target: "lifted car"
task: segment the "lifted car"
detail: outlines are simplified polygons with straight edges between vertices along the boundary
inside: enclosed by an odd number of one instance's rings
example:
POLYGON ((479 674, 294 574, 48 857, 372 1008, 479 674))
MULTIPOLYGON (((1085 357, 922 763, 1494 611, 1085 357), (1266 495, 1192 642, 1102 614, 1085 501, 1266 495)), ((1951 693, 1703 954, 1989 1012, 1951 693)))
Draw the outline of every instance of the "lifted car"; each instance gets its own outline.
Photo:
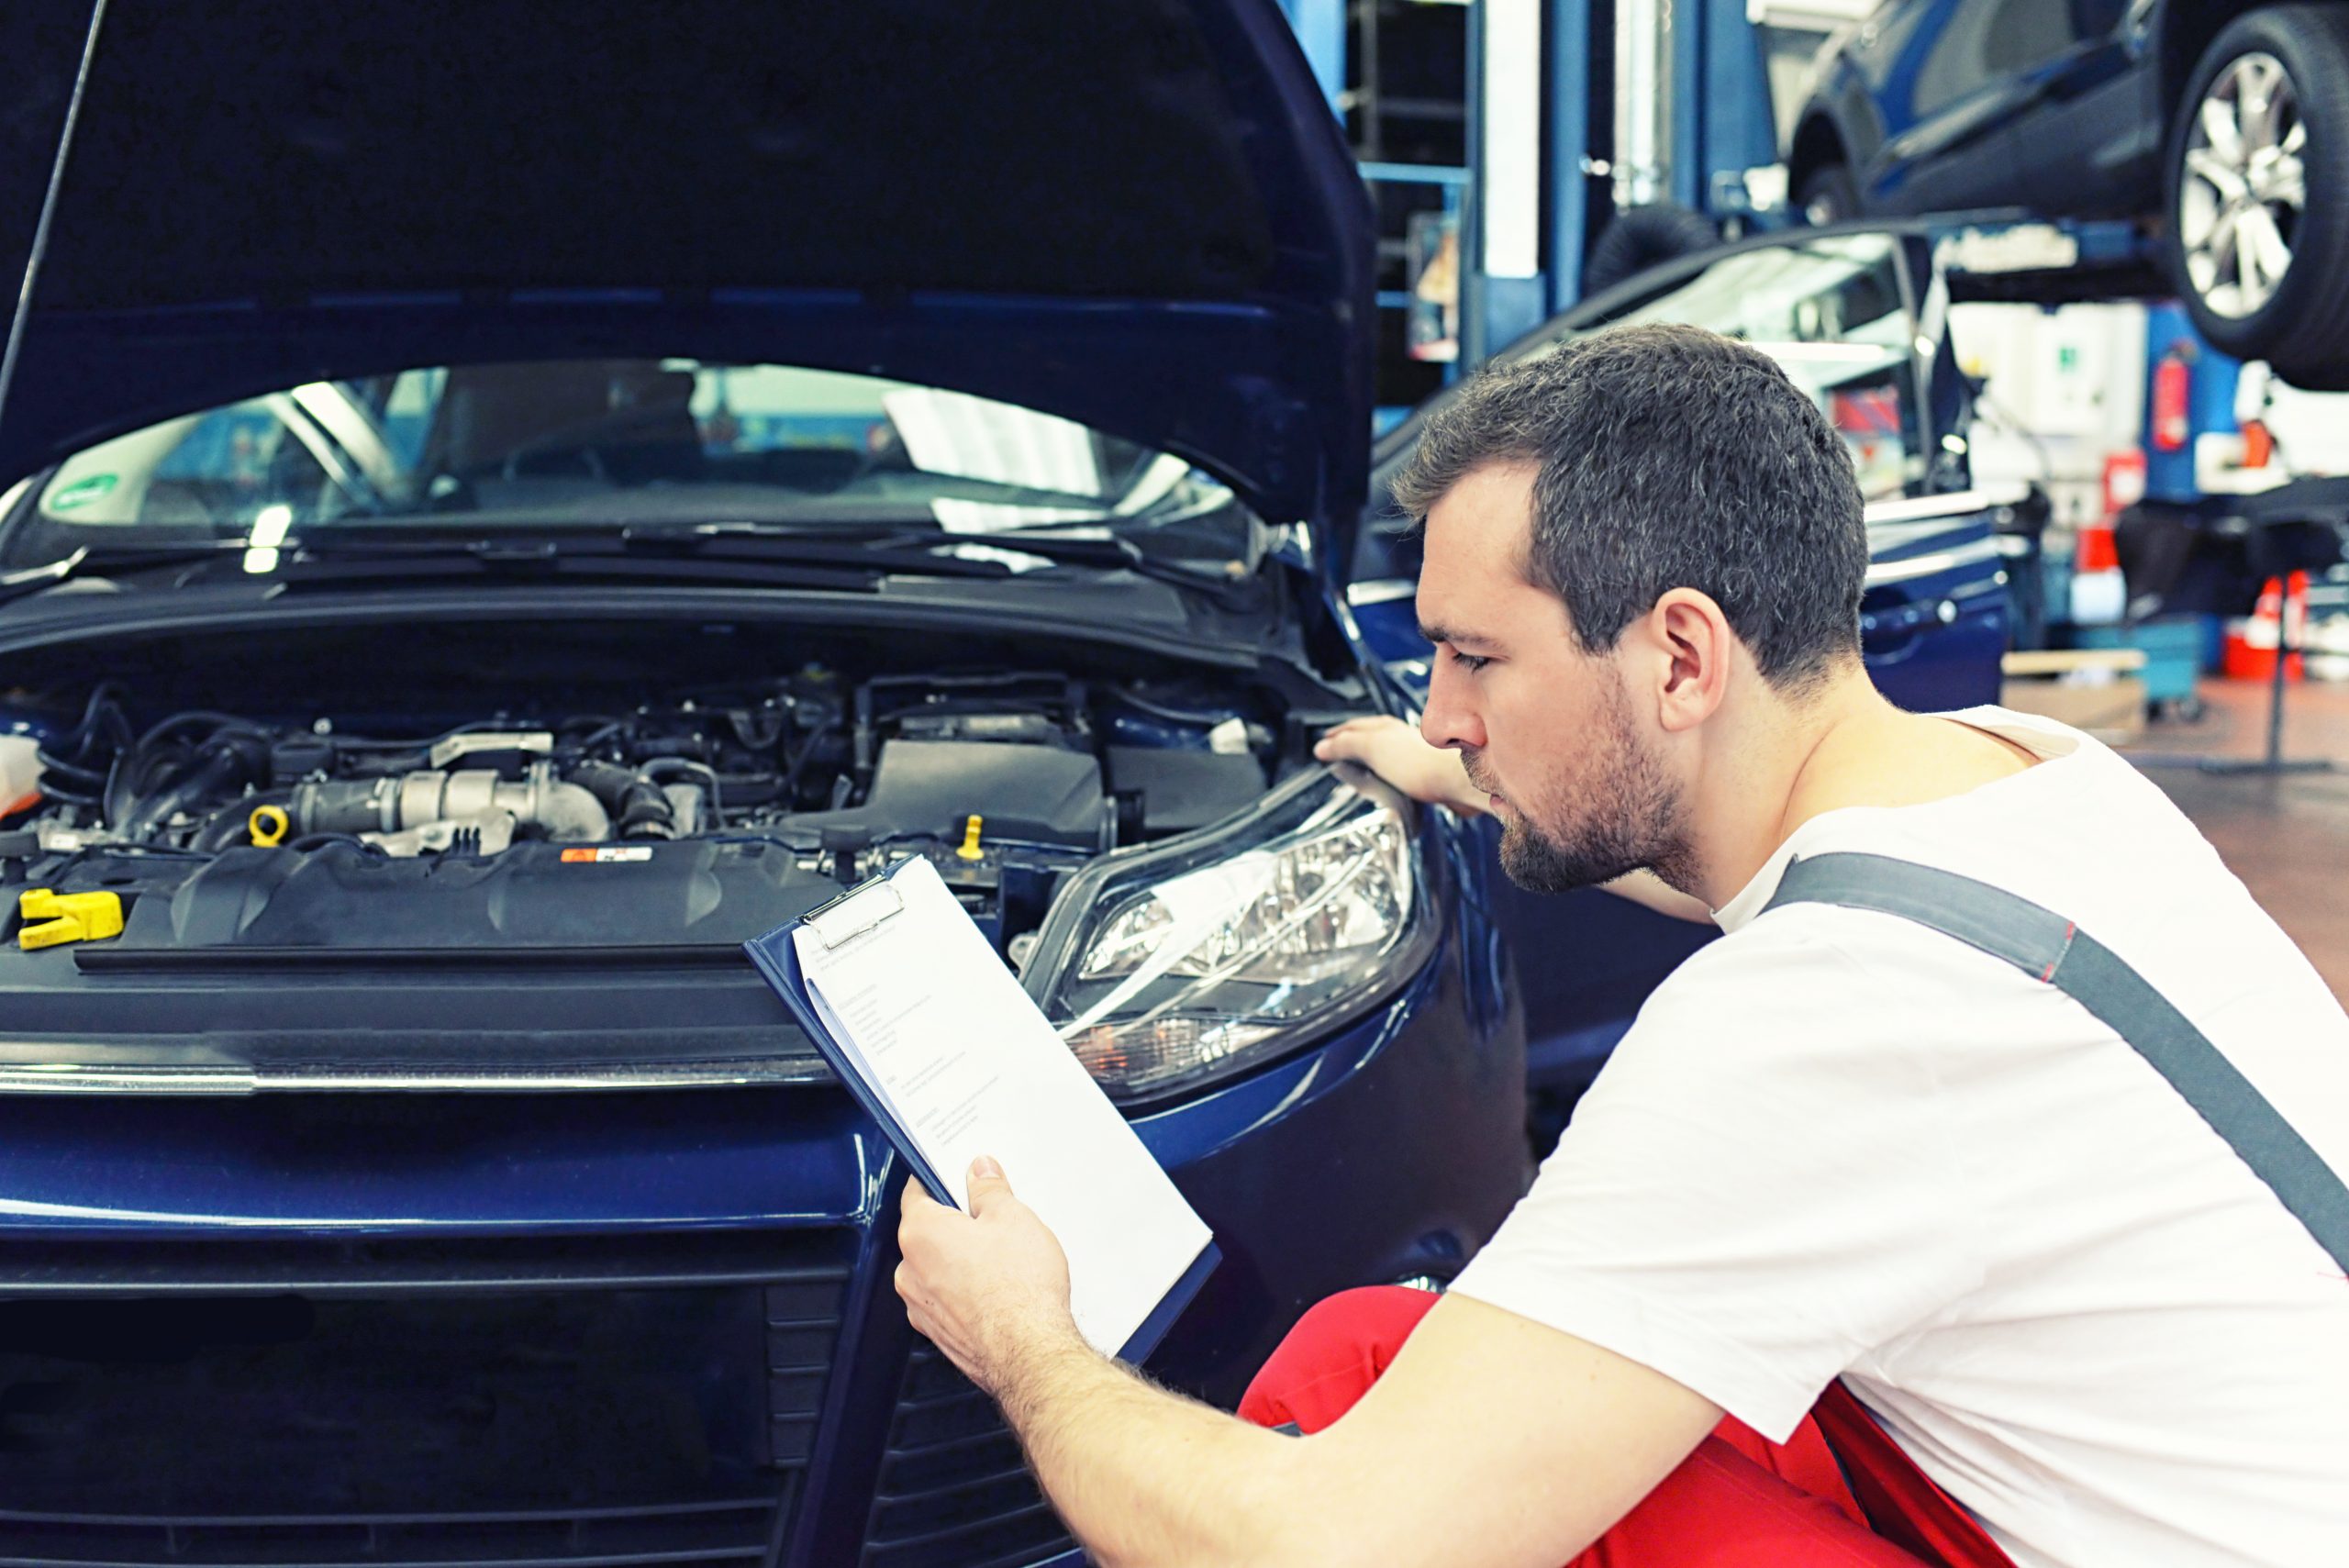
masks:
POLYGON ((2317 390, 2349 387, 2349 3, 2260 4, 2258 0, 1890 0, 1822 51, 1787 154, 1795 201, 1814 221, 2016 206, 2048 218, 2136 219, 2156 237, 2163 270, 2206 339, 2235 358, 2266 359, 2290 382, 2317 390))

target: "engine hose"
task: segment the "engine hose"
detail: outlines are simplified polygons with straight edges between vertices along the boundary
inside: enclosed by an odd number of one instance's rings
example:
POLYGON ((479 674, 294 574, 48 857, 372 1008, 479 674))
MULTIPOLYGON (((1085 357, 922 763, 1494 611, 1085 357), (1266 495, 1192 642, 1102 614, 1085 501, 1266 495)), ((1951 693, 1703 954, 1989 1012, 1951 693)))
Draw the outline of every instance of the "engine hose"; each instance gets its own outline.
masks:
POLYGON ((105 788, 106 774, 66 762, 43 747, 36 749, 36 760, 40 768, 40 790, 43 795, 55 800, 80 805, 97 805, 105 788))
POLYGON ((117 825, 119 831, 134 841, 145 840, 174 817, 224 794, 237 794, 266 775, 267 751, 250 736, 212 740, 159 792, 145 795, 117 825))
POLYGON ((674 810, 665 795, 641 773, 606 762, 591 762, 576 764, 567 772, 566 779, 591 793, 614 820, 619 836, 666 839, 677 836, 674 810))
POLYGON ((173 715, 159 722, 139 738, 136 749, 141 750, 183 728, 197 725, 209 726, 210 738, 217 738, 223 730, 253 736, 266 741, 268 736, 250 720, 234 715, 210 710, 193 710, 173 715))
POLYGON ((130 726, 115 701, 125 690, 118 683, 103 682, 94 688, 80 718, 66 733, 38 745, 35 755, 44 770, 44 793, 56 800, 76 805, 95 806, 102 805, 114 767, 131 742, 130 726))
POLYGON ((304 852, 319 850, 333 845, 347 845, 369 856, 378 859, 388 858, 385 851, 352 834, 329 832, 310 834, 293 840, 286 847, 296 851, 304 852))
POLYGON ((710 822, 722 826, 724 806, 719 775, 707 763, 679 756, 664 756, 649 760, 640 765, 639 772, 644 777, 657 783, 664 773, 682 772, 695 776, 706 783, 709 795, 707 809, 710 822))

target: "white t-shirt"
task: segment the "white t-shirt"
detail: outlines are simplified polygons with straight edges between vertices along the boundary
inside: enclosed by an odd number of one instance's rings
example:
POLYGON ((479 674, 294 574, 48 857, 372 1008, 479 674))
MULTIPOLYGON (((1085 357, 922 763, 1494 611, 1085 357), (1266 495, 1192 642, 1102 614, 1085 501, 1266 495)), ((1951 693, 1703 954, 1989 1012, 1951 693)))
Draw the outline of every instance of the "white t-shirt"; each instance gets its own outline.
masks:
POLYGON ((2349 1280, 2260 1181, 2137 1052, 2066 995, 1957 940, 1886 914, 1806 904, 1763 914, 1790 858, 1842 850, 1897 857, 1990 883, 2065 916, 2132 965, 2193 1021, 2337 1171, 2349 1171, 2349 1018, 2310 964, 2160 791, 2104 746, 2062 726, 1993 707, 1946 716, 2011 739, 2046 761, 1963 795, 1916 806, 1834 810, 1802 826, 1717 917, 1728 935, 1691 959, 1650 998, 1524 1200, 1453 1288, 1660 1370, 1779 1441, 1839 1374, 1927 1473, 1974 1512, 2021 1568, 2339 1567, 2349 1562, 2349 1280))

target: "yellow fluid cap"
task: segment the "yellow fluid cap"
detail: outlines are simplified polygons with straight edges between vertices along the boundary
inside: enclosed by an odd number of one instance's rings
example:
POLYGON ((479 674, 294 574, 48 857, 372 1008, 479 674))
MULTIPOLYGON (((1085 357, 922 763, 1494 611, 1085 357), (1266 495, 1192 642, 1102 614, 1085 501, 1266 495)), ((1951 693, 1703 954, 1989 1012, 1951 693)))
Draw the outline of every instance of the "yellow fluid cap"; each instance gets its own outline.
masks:
POLYGON ((23 920, 18 935, 19 948, 28 951, 78 941, 101 940, 120 934, 124 921, 119 895, 107 892, 60 895, 48 889, 30 889, 20 894, 19 911, 23 920))
POLYGON ((967 818, 963 840, 956 852, 959 858, 974 862, 981 860, 983 856, 980 845, 983 818, 979 814, 972 814, 967 818))
POLYGON ((249 818, 249 829, 252 844, 258 847, 276 847, 282 842, 291 826, 289 814, 281 806, 274 805, 263 805, 254 808, 249 818))

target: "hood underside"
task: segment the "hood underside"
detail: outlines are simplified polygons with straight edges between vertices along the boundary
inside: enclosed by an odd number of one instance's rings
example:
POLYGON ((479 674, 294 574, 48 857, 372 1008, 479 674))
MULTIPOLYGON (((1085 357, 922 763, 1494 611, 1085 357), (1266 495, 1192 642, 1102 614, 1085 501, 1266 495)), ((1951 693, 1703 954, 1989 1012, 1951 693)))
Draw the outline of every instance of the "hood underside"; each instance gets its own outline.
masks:
MULTIPOLYGON (((1337 128, 1271 0, 685 0, 538 7, 388 0, 188 6, 173 0, 112 0, 100 30, 0 428, 0 486, 93 441, 190 409, 295 384, 438 362, 660 353, 822 365, 959 388, 1063 415, 1203 462, 1268 517, 1353 521, 1367 469, 1370 226, 1365 197, 1337 128)), ((15 6, 0 25, 0 279, 23 275, 89 23, 72 5, 15 6)))

